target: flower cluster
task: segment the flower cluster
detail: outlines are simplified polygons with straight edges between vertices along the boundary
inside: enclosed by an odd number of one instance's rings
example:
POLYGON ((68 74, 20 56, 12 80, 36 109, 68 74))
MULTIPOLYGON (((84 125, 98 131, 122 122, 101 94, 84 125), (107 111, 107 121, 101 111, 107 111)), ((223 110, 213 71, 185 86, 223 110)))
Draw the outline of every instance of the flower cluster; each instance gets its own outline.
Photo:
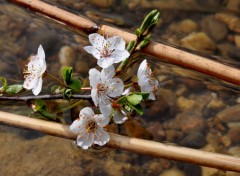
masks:
MULTIPOLYGON (((86 107, 81 110, 78 118, 71 124, 70 129, 73 133, 77 134, 77 145, 84 149, 88 149, 93 143, 101 146, 106 144, 110 139, 109 135, 104 129, 110 121, 120 124, 124 123, 128 118, 128 113, 134 111, 142 115, 141 101, 146 99, 155 100, 155 95, 158 88, 158 81, 153 77, 152 72, 146 60, 142 61, 137 72, 138 87, 135 87, 136 83, 124 85, 124 83, 122 79, 116 75, 114 64, 118 64, 128 58, 131 54, 125 48, 125 41, 117 35, 106 39, 102 36, 96 33, 89 35, 89 39, 92 46, 83 47, 87 52, 91 54, 98 60, 97 64, 103 69, 100 71, 94 68, 89 70, 89 77, 91 89, 91 97, 96 107, 100 109, 100 114, 95 114, 92 108, 86 107)), ((24 73, 25 80, 22 86, 27 90, 32 90, 33 94, 37 95, 41 92, 43 80, 43 75, 50 75, 46 70, 45 54, 42 46, 40 44, 37 54, 30 57, 30 60, 24 73)), ((64 82, 59 81, 63 87, 63 92, 66 96, 71 97, 71 92, 73 91, 78 92, 80 87, 78 80, 72 78, 72 70, 68 68, 63 69, 64 77, 63 75, 64 82)))

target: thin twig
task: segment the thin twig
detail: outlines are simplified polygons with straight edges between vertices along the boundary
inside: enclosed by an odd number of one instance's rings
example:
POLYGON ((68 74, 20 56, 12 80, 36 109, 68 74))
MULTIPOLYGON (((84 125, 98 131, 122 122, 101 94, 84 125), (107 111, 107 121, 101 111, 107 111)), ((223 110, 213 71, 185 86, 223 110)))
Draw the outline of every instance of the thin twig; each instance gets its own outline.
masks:
MULTIPOLYGON (((22 101, 26 101, 38 99, 50 100, 51 99, 64 99, 62 94, 51 95, 47 94, 47 95, 29 96, 20 96, 22 97, 16 96, 0 96, 0 100, 7 100, 22 101)), ((87 100, 91 99, 91 95, 79 95, 75 94, 70 97, 73 99, 83 99, 87 100)))
MULTIPOLYGON (((111 133, 110 133, 110 140, 107 146, 113 148, 121 149, 134 152, 141 154, 157 157, 187 162, 201 165, 211 167, 232 171, 240 172, 240 158, 235 157, 227 155, 213 153, 199 150, 182 147, 167 145, 162 143, 140 139, 135 138, 131 138, 111 133)), ((0 122, 4 124, 20 127, 36 130, 47 134, 75 140, 77 136, 70 131, 69 126, 57 123, 27 117, 23 116, 0 111, 0 122)))
MULTIPOLYGON (((228 82, 240 85, 240 70, 208 59, 201 56, 198 56, 178 49, 170 46, 155 42, 150 42, 143 50, 143 52, 152 56, 156 57, 156 59, 163 59, 180 66, 192 69, 218 78, 228 82)), ((91 21, 78 16, 41 1, 33 0, 34 1, 24 0, 9 0, 9 1, 20 5, 28 8, 34 11, 36 11, 45 15, 68 25, 75 28, 87 31, 93 32, 93 29, 99 29, 97 28, 93 28, 97 25, 91 21)), ((106 34, 109 36, 117 36, 115 35, 121 36, 124 40, 128 42, 132 41, 136 39, 135 35, 128 32, 105 25, 101 25, 98 32, 102 34, 106 34)))

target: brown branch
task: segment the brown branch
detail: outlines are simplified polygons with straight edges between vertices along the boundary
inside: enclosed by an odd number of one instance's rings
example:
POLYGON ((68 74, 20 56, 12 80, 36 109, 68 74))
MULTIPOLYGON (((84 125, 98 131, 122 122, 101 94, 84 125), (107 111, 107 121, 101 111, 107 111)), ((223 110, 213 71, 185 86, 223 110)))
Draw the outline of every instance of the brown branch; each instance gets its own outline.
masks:
MULTIPOLYGON (((10 96, 12 97, 8 96, 0 96, 0 100, 5 100, 22 101, 26 101, 38 99, 50 100, 51 99, 63 99, 63 95, 61 94, 51 95, 47 94, 49 95, 45 95, 31 96, 10 96)), ((91 99, 91 95, 78 95, 76 94, 71 96, 72 99, 84 99, 88 100, 91 99)))
MULTIPOLYGON (((121 149, 134 152, 141 154, 157 157, 187 162, 202 165, 204 166, 217 168, 232 171, 240 172, 240 158, 235 157, 226 155, 213 153, 199 150, 182 147, 167 145, 162 143, 140 139, 128 137, 110 133, 110 141, 106 146, 113 148, 121 149)), ((21 115, 17 115, 5 112, 0 112, 0 122, 4 124, 20 127, 36 130, 50 135, 61 137, 74 140, 76 139, 76 135, 71 132, 68 125, 45 121, 39 119, 29 118, 21 115)))

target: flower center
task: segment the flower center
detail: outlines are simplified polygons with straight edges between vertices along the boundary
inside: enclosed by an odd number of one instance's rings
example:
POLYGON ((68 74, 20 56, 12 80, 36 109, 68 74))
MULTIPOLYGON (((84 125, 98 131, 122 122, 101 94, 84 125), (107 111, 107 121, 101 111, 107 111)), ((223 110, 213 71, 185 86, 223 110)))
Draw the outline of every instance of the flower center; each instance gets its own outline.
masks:
POLYGON ((114 51, 114 48, 113 50, 109 50, 109 48, 105 46, 100 52, 100 57, 103 58, 104 57, 105 58, 111 56, 111 55, 114 51))
POLYGON ((100 83, 98 83, 97 86, 97 92, 100 97, 102 95, 105 94, 107 88, 104 84, 100 83))
POLYGON ((31 75, 35 77, 36 76, 40 76, 42 71, 41 67, 40 67, 35 63, 31 62, 31 60, 35 57, 39 57, 37 56, 32 56, 29 58, 30 62, 28 65, 25 65, 29 68, 28 69, 24 69, 23 74, 24 74, 24 78, 29 77, 27 76, 31 75))
POLYGON ((95 131, 97 128, 97 124, 94 120, 90 120, 90 122, 89 120, 85 126, 85 130, 87 133, 91 133, 95 132, 95 131))

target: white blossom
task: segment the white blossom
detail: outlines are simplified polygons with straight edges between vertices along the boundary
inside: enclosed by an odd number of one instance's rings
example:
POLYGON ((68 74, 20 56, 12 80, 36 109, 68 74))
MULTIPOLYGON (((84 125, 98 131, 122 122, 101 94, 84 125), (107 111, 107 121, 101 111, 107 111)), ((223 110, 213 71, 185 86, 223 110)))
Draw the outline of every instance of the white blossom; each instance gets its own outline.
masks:
POLYGON ((97 63, 100 67, 105 68, 106 68, 114 64, 114 63, 118 63, 124 60, 129 57, 130 54, 129 53, 125 48, 125 42, 122 38, 118 36, 114 36, 106 39, 104 37, 97 33, 94 33, 89 35, 89 40, 92 45, 93 46, 85 46, 84 48, 87 52, 91 54, 98 60, 97 63))
POLYGON ((80 111, 79 118, 74 121, 70 126, 70 130, 74 133, 77 134, 77 139, 76 141, 78 146, 79 146, 83 149, 87 149, 93 144, 97 144, 101 146, 105 145, 109 140, 110 139, 109 134, 102 128, 105 126, 109 123, 109 117, 106 117, 101 114, 95 114, 91 108, 87 107, 85 107, 80 111))
POLYGON ((145 92, 149 93, 149 97, 148 98, 152 100, 155 100, 155 94, 157 91, 159 83, 158 82, 153 76, 152 73, 152 71, 147 62, 146 59, 140 64, 137 75, 138 77, 138 85, 140 86, 141 92, 145 92))
POLYGON ((40 45, 38 49, 38 53, 37 54, 30 57, 29 60, 30 60, 27 66, 27 70, 24 70, 24 76, 25 80, 23 84, 23 87, 28 90, 31 90, 31 88, 34 95, 38 95, 41 91, 42 87, 42 81, 43 83, 42 77, 46 70, 46 68, 45 53, 42 46, 40 45))
POLYGON ((110 67, 104 69, 100 72, 94 68, 90 69, 89 73, 90 85, 92 87, 91 94, 92 99, 96 107, 97 106, 99 105, 101 113, 106 116, 110 116, 112 108, 111 103, 111 98, 114 98, 122 95, 124 87, 123 82, 120 78, 114 78, 115 72, 114 66, 110 66, 110 67))

